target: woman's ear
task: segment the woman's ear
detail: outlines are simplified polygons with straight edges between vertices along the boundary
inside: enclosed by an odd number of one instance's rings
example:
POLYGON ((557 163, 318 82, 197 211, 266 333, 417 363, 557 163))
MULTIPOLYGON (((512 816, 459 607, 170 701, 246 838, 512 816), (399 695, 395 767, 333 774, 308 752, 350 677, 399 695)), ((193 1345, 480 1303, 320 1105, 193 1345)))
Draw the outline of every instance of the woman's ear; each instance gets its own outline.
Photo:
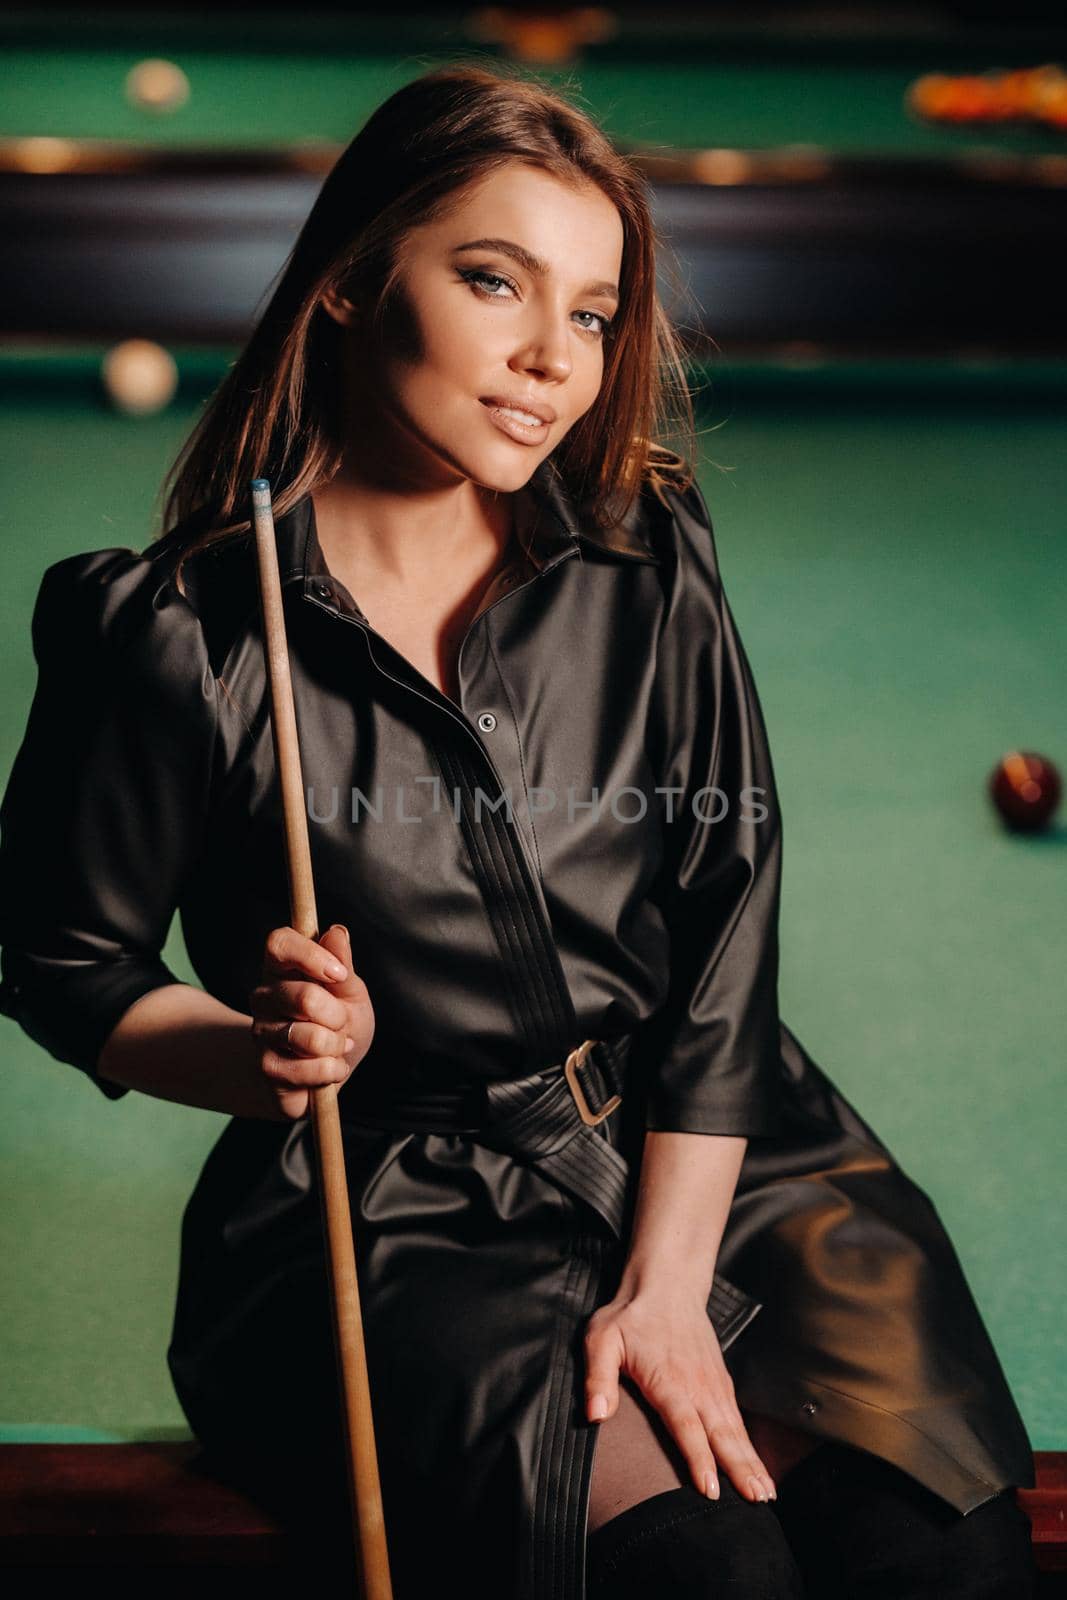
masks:
POLYGON ((335 287, 323 291, 320 302, 325 311, 336 321, 343 326, 351 326, 358 320, 359 308, 353 301, 342 295, 335 287))

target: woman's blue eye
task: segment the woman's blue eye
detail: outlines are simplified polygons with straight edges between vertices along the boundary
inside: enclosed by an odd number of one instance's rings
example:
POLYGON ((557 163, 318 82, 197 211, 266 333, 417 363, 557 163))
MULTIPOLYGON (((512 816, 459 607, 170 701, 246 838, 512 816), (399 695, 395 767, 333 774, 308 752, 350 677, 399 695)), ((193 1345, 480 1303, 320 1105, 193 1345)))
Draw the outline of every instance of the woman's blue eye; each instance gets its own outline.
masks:
MULTIPOLYGON (((484 287, 485 283, 506 286, 514 291, 516 287, 514 283, 502 275, 479 269, 459 269, 461 278, 478 286, 479 292, 492 299, 502 299, 506 297, 497 292, 490 291, 484 287)), ((594 329, 585 324, 583 331, 593 333, 595 337, 602 338, 610 329, 613 319, 601 313, 590 311, 580 311, 575 315, 596 318, 600 326, 594 329)))

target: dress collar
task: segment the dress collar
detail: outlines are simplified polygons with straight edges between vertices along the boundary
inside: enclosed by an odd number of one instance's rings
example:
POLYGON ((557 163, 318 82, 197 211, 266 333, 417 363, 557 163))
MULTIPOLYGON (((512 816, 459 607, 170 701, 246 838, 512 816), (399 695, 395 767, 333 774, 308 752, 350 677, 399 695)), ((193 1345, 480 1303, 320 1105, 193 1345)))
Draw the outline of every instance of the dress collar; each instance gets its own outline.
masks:
POLYGON ((646 513, 639 493, 625 516, 618 519, 613 527, 606 530, 595 528, 588 519, 582 519, 551 459, 547 458, 535 471, 527 486, 534 501, 547 512, 566 536, 573 542, 585 541, 592 547, 612 554, 659 565, 659 558, 642 534, 642 520, 646 513))

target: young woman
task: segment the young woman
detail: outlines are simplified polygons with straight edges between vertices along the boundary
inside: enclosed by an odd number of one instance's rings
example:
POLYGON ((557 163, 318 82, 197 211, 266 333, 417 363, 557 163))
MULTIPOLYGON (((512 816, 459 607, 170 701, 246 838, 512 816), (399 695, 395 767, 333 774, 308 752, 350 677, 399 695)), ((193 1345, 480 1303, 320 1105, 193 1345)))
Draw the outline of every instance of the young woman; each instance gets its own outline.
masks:
POLYGON ((215 1465, 286 1511, 344 1528, 345 1477, 308 1097, 317 1084, 338 1082, 394 1589, 413 1600, 448 1574, 469 1596, 534 1600, 719 1594, 1019 1597, 1031 1592, 1028 1528, 1013 1486, 1033 1484, 1030 1443, 950 1242, 931 1203, 778 1019, 776 997, 781 824, 759 702, 720 582, 709 512, 683 457, 655 443, 672 408, 692 427, 677 343, 657 300, 655 237, 643 182, 584 114, 520 73, 461 66, 427 73, 383 103, 331 171, 262 319, 174 466, 165 534, 143 553, 111 548, 67 557, 46 570, 32 621, 40 681, 2 810, 3 1006, 33 1037, 117 1099, 132 1089, 231 1115, 187 1206, 169 1365, 183 1408, 215 1465), (291 928, 247 492, 258 475, 272 481, 319 910, 327 931, 310 941, 291 928), (202 989, 177 982, 159 955, 175 907, 202 989))

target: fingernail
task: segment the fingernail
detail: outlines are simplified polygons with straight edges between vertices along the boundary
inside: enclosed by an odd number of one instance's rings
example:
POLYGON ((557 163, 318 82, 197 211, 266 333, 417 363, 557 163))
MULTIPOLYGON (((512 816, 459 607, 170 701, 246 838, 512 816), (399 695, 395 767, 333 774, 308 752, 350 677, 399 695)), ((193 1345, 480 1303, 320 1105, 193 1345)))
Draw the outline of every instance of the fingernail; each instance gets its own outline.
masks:
POLYGON ((333 979, 338 980, 345 978, 347 975, 347 969, 338 961, 331 959, 326 962, 325 967, 325 975, 333 979))
POLYGON ((331 926, 340 930, 348 940, 349 937, 349 930, 345 925, 338 923, 331 924, 331 926))
POLYGON ((597 1395, 592 1398, 590 1405, 590 1417, 594 1420, 602 1419, 607 1415, 608 1403, 606 1397, 601 1395, 597 1395))
POLYGON ((706 1497, 717 1499, 719 1496, 719 1486, 717 1478, 713 1473, 709 1472, 705 1474, 704 1483, 704 1493, 706 1497))
POLYGON ((749 1481, 749 1485, 757 1500, 762 1502, 766 1502, 768 1498, 767 1493, 760 1481, 754 1477, 750 1477, 749 1481))
POLYGON ((345 1043, 345 1047, 346 1053, 354 1049, 355 1047, 355 1041, 350 1037, 346 1036, 345 1043))

